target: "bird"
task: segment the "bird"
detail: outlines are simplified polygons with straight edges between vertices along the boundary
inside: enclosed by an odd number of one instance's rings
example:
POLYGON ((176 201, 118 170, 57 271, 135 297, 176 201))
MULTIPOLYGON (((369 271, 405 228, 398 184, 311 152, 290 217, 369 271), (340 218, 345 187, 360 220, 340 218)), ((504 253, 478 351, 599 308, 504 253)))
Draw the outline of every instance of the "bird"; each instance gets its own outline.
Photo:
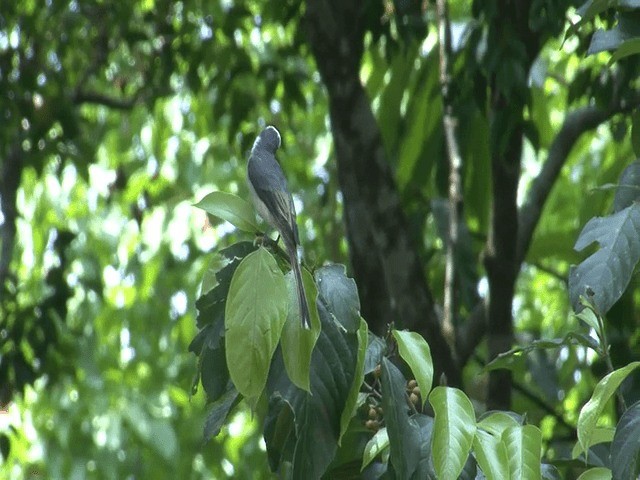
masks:
POLYGON ((259 215, 280 234, 289 257, 294 276, 302 325, 306 329, 311 329, 310 314, 301 273, 300 259, 298 253, 300 243, 294 203, 288 185, 286 177, 275 155, 281 144, 281 136, 278 130, 273 126, 269 125, 258 135, 252 147, 247 166, 247 179, 252 201, 259 215))

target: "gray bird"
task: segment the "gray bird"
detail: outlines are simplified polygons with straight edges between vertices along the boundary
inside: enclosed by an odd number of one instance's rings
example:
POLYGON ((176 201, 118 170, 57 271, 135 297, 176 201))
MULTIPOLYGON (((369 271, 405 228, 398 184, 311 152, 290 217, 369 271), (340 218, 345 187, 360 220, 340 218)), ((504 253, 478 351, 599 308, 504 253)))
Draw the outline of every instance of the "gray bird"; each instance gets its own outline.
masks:
POLYGON ((310 328, 310 315, 303 284, 298 255, 298 248, 300 244, 296 219, 296 214, 292 196, 288 188, 287 181, 283 171, 275 156, 275 152, 281 146, 281 135, 274 126, 267 126, 255 140, 247 166, 248 178, 248 183, 253 202, 260 216, 279 232, 289 257, 295 280, 303 328, 310 328))

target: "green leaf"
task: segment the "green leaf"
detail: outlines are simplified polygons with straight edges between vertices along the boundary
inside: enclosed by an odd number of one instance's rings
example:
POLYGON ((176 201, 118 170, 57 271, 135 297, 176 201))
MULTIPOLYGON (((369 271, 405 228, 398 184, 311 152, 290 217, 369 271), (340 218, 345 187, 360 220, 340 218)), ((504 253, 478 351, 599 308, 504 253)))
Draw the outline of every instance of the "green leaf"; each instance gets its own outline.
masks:
POLYGON ((373 372, 380 363, 383 356, 386 350, 386 345, 384 340, 369 331, 368 334, 368 344, 365 359, 365 364, 364 371, 365 375, 373 372))
POLYGON ((273 256, 264 248, 260 248, 243 259, 237 269, 230 284, 225 311, 225 342, 227 363, 231 379, 239 392, 251 402, 256 402, 265 386, 272 356, 277 346, 287 313, 288 303, 287 289, 283 274, 273 256))
POLYGON ((477 425, 481 429, 490 433, 496 436, 501 436, 506 429, 518 426, 522 424, 516 420, 513 416, 505 412, 494 412, 489 414, 480 420, 477 425))
POLYGON ((354 379, 351 385, 345 405, 341 415, 339 443, 340 443, 355 413, 357 408, 359 392, 364 380, 364 366, 367 348, 368 334, 368 325, 362 318, 360 322, 360 327, 357 332, 358 344, 358 352, 354 379))
POLYGON ((601 467, 594 467, 584 472, 579 476, 577 480, 612 480, 612 473, 609 468, 601 467))
POLYGON ((636 157, 636 158, 640 158, 640 110, 636 108, 631 115, 632 128, 631 129, 631 140, 633 151, 636 157))
POLYGON ((601 248, 576 267, 571 268, 569 279, 569 288, 571 301, 575 311, 581 310, 579 298, 590 289, 594 294, 591 299, 597 308, 600 314, 604 315, 620 297, 628 286, 634 269, 640 258, 640 237, 638 233, 640 229, 640 203, 634 203, 628 207, 608 217, 596 217, 591 219, 583 229, 574 247, 579 252, 596 241, 601 248))
POLYGON ((640 362, 633 362, 628 365, 609 374, 602 379, 596 386, 593 394, 589 401, 584 405, 580 412, 577 427, 578 439, 584 451, 588 451, 593 442, 593 434, 602 412, 611 397, 625 378, 635 369, 640 366, 640 362))
POLYGON ((507 428, 502 434, 502 440, 506 446, 507 454, 509 461, 510 479, 523 479, 532 480, 541 479, 542 434, 538 428, 532 425, 520 425, 507 428))
POLYGON ((615 62, 625 57, 638 54, 640 53, 640 38, 632 38, 621 42, 615 51, 612 55, 608 63, 609 66, 615 62))
POLYGON ((290 403, 284 399, 278 394, 274 394, 269 401, 268 413, 265 419, 265 424, 263 433, 265 440, 268 460, 272 471, 278 471, 282 459, 291 459, 294 454, 296 443, 295 430, 295 419, 293 409, 290 403))
POLYGON ((389 449, 389 439, 386 427, 377 431, 374 435, 367 443, 365 447, 362 460, 361 471, 374 460, 377 456, 382 454, 385 450, 389 449))
POLYGON ((497 436, 483 430, 478 429, 473 441, 473 450, 478 463, 484 474, 487 480, 501 480, 510 478, 509 469, 509 462, 506 447, 500 436, 497 436))
POLYGON ((435 423, 432 444, 432 451, 435 470, 439 478, 457 478, 461 473, 469 454, 476 431, 476 422, 474 410, 470 400, 462 391, 455 388, 439 386, 435 388, 429 396, 429 400, 435 412, 435 423))
MULTIPOLYGON (((611 427, 598 427, 596 426, 592 432, 591 437, 590 448, 598 444, 611 442, 615 434, 615 428, 611 427)), ((572 458, 579 458, 581 454, 586 453, 579 441, 577 441, 572 450, 572 458)))
POLYGON ((429 346, 425 340, 420 334, 413 332, 393 330, 392 333, 398 344, 399 353, 401 357, 409 366, 415 378, 421 393, 423 407, 426 402, 429 393, 431 389, 433 377, 433 364, 429 346))
POLYGON ((640 400, 626 410, 620 419, 617 425, 611 446, 611 461, 613 476, 615 479, 637 478, 640 473, 640 400))
POLYGON ((409 421, 408 411, 409 413, 408 399, 406 395, 406 380, 398 369, 387 358, 382 357, 381 368, 382 405, 390 443, 390 457, 389 461, 398 478, 407 479, 411 477, 418 466, 420 459, 420 433, 417 424, 409 421))
POLYGON ((335 320, 335 315, 322 306, 318 309, 321 322, 321 331, 312 354, 310 378, 311 394, 296 387, 285 372, 283 359, 279 349, 275 353, 267 384, 267 391, 269 395, 269 409, 265 423, 265 440, 269 452, 270 446, 274 439, 271 435, 277 435, 280 447, 269 453, 272 470, 276 471, 285 462, 289 464, 294 478, 320 478, 334 458, 337 450, 340 433, 340 416, 345 409, 350 390, 356 377, 355 372, 359 347, 357 334, 345 332, 335 320), (293 414, 293 422, 278 422, 282 408, 290 409, 293 414))
POLYGON ((311 317, 311 329, 304 329, 300 320, 297 291, 293 272, 289 271, 285 276, 289 294, 289 308, 286 322, 282 331, 281 340, 282 350, 285 368, 289 377, 294 384, 303 390, 310 391, 310 364, 313 349, 320 333, 320 321, 316 305, 317 291, 311 275, 303 267, 302 275, 311 317))
POLYGON ((317 269, 314 273, 320 301, 340 324, 350 333, 356 332, 360 327, 360 303, 356 285, 354 280, 346 276, 346 269, 344 265, 334 264, 317 269))
POLYGON ((548 463, 542 463, 541 466, 542 480, 564 480, 560 473, 556 466, 548 463))
POLYGON ((205 442, 218 435, 227 418, 229 413, 239 400, 239 396, 237 390, 234 388, 230 388, 225 394, 220 397, 217 401, 213 403, 207 417, 204 428, 203 437, 205 442))
MULTIPOLYGON (((616 192, 614 200, 614 211, 620 211, 629 206, 640 199, 640 161, 635 161, 625 168, 625 169, 620 177, 619 185, 616 192)), ((635 128, 635 120, 634 122, 634 130, 635 128)))
POLYGON ((260 231, 255 221, 255 212, 251 205, 243 199, 233 194, 219 191, 215 191, 207 195, 193 205, 222 220, 227 221, 239 229, 247 232, 254 233, 260 231))
MULTIPOLYGON (((615 434, 615 428, 611 427, 595 427, 592 433, 590 447, 597 444, 611 442, 615 434)), ((576 459, 582 454, 586 452, 581 446, 580 442, 576 442, 572 450, 572 458, 576 459)))
MULTIPOLYGON (((575 316, 583 321, 589 326, 595 330, 599 334, 601 334, 600 329, 600 324, 598 318, 592 308, 585 308, 575 316)), ((580 303, 584 305, 584 300, 580 303)))

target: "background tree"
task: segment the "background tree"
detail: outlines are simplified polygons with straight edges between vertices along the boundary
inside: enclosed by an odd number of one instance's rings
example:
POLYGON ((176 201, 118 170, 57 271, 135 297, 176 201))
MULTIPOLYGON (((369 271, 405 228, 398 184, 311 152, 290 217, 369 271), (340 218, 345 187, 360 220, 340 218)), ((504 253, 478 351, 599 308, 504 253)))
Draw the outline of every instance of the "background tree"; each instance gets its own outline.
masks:
MULTIPOLYGON (((263 429, 242 410, 222 435, 202 448, 200 430, 206 411, 204 395, 190 396, 196 361, 186 348, 196 333, 194 301, 212 249, 247 236, 200 214, 190 204, 215 188, 245 196, 244 171, 248 148, 262 126, 274 122, 284 134, 281 158, 297 200, 306 262, 319 266, 325 261, 348 263, 370 331, 384 336, 389 324, 419 332, 429 343, 436 371, 477 401, 480 409, 513 409, 540 426, 549 458, 567 458, 580 410, 608 365, 581 346, 538 351, 506 369, 485 373, 482 366, 517 343, 564 336, 581 325, 571 312, 566 283, 570 265, 584 259, 572 247, 589 218, 607 213, 614 195, 602 185, 614 184, 637 152, 638 62, 630 39, 636 11, 604 8, 575 11, 576 1, 399 2, 319 1, 232 2, 200 1, 52 2, 18 2, 0 8, 1 208, 0 403, 13 402, 8 416, 0 417, 3 468, 17 478, 39 473, 54 477, 204 477, 269 475, 265 456, 257 441, 263 429), (602 51, 617 48, 614 65, 602 51)), ((612 367, 618 368, 637 358, 636 277, 607 315, 612 367)), ((630 381, 622 391, 629 404, 638 397, 637 382, 630 381)))

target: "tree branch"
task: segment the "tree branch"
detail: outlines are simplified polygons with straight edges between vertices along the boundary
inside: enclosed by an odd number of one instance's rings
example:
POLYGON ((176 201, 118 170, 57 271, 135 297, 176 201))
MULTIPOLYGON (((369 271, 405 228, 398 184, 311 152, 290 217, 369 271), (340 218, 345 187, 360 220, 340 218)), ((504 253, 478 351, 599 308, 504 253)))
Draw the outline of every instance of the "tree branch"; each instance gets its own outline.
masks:
POLYGON ((0 199, 1 209, 4 220, 1 229, 2 248, 0 252, 0 292, 4 291, 9 275, 16 235, 16 231, 17 209, 16 204, 17 192, 20 184, 22 171, 24 167, 24 163, 22 157, 22 151, 20 143, 16 142, 10 148, 7 156, 2 163, 2 167, 0 179, 0 199))
POLYGON ((447 247, 445 271, 444 300, 443 334, 455 353, 456 340, 455 319, 457 314, 456 299, 456 254, 458 249, 460 213, 462 202, 462 193, 461 176, 462 160, 457 140, 457 127, 458 123, 453 113, 451 93, 451 74, 450 59, 452 51, 451 44, 451 28, 448 16, 448 5, 446 0, 437 0, 437 11, 438 19, 440 83, 444 107, 443 123, 449 164, 449 186, 448 193, 449 201, 447 247))
POLYGON ((547 158, 540 173, 533 181, 524 204, 521 208, 518 217, 518 250, 517 257, 519 264, 523 262, 532 240, 535 229, 539 222, 545 204, 555 183, 575 144, 582 134, 595 128, 609 119, 615 114, 623 111, 619 103, 616 108, 603 109, 596 106, 591 106, 580 108, 568 114, 560 130, 552 141, 547 158))
POLYGON ((117 110, 131 110, 138 100, 142 91, 140 90, 130 98, 115 98, 96 92, 86 92, 79 90, 74 95, 73 104, 80 105, 84 103, 88 103, 100 105, 117 110))
MULTIPOLYGON (((518 266, 523 263, 532 240, 535 229, 540 219, 546 202, 563 166, 567 161, 571 151, 583 133, 594 129, 608 120, 616 114, 628 112, 640 106, 640 93, 633 100, 619 100, 616 105, 608 109, 604 109, 594 106, 579 108, 567 114, 562 126, 552 141, 546 161, 540 173, 532 183, 526 200, 518 214, 518 249, 517 254, 518 266)), ((486 332, 486 303, 479 303, 469 316, 458 336, 457 355, 461 365, 465 365, 475 349, 482 340, 486 332)))

